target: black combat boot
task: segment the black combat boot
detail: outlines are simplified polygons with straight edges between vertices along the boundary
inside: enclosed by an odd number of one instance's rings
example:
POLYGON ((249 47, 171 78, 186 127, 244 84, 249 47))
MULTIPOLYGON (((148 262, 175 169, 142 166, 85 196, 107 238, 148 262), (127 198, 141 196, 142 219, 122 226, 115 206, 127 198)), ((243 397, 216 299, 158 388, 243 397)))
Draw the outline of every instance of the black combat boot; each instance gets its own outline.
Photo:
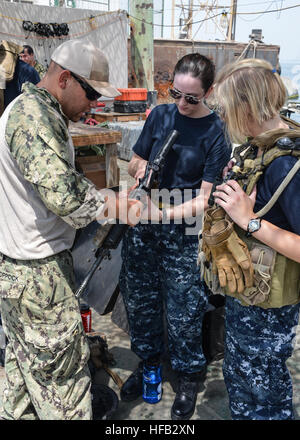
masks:
POLYGON ((124 401, 128 402, 136 400, 138 397, 142 396, 143 390, 143 361, 141 361, 138 366, 138 367, 128 378, 123 385, 120 392, 120 396, 122 401, 124 401))
POLYGON ((130 402, 135 400, 139 397, 143 395, 143 374, 144 362, 150 365, 156 365, 159 361, 159 357, 156 356, 146 361, 139 362, 138 367, 128 378, 123 385, 120 392, 120 396, 122 401, 130 402))
POLYGON ((178 383, 176 396, 171 410, 171 416, 172 420, 187 420, 191 418, 194 412, 197 398, 197 394, 199 390, 199 384, 205 380, 206 374, 206 366, 203 371, 195 373, 186 373, 180 372, 178 378, 178 383))

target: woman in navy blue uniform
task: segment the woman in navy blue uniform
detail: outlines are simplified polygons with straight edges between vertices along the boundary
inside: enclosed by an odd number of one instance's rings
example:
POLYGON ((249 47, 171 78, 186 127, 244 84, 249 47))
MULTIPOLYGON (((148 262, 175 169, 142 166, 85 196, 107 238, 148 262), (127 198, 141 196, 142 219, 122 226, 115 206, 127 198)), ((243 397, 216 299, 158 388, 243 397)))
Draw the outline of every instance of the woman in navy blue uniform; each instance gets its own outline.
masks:
MULTIPOLYGON (((229 396, 232 418, 246 420, 282 420, 294 418, 292 398, 293 390, 291 378, 285 361, 292 355, 296 328, 299 319, 300 283, 300 224, 299 220, 300 206, 300 171, 294 168, 295 174, 272 207, 259 214, 260 209, 264 208, 292 168, 299 165, 300 125, 292 121, 280 117, 280 109, 284 104, 286 96, 285 88, 279 76, 268 62, 251 58, 226 66, 219 74, 215 88, 215 99, 218 103, 232 140, 243 144, 239 149, 239 158, 243 158, 233 169, 236 173, 234 179, 220 185, 214 193, 216 203, 225 210, 235 224, 241 238, 245 240, 248 246, 265 244, 277 253, 266 299, 252 304, 246 301, 237 293, 226 294, 226 347, 223 367, 224 377, 229 396), (257 174, 257 166, 261 167, 256 185, 253 189, 249 186, 252 178, 257 174)), ((266 266, 263 271, 255 272, 256 278, 260 275, 267 276, 266 266)))
POLYGON ((172 419, 188 419, 193 415, 198 389, 199 381, 204 379, 206 371, 206 361, 202 349, 202 322, 204 313, 207 307, 207 297, 204 286, 200 281, 199 270, 197 266, 198 232, 197 227, 192 234, 187 231, 192 226, 183 222, 182 217, 192 217, 208 206, 208 200, 213 184, 230 157, 230 149, 225 141, 222 123, 217 115, 207 107, 205 100, 210 93, 214 78, 214 66, 211 60, 197 53, 187 55, 180 59, 175 67, 170 95, 176 103, 158 105, 152 110, 145 123, 142 133, 133 148, 134 153, 128 168, 128 173, 137 180, 144 175, 147 162, 152 160, 159 150, 168 134, 174 129, 179 132, 179 136, 167 157, 159 183, 159 190, 176 191, 179 201, 169 200, 170 203, 163 207, 163 221, 158 224, 140 224, 129 230, 123 241, 122 257, 123 261, 119 284, 128 316, 132 349, 141 360, 138 367, 125 383, 121 391, 121 400, 130 401, 142 396, 142 375, 144 362, 152 365, 159 363, 165 351, 164 342, 164 312, 166 317, 168 340, 168 349, 172 369, 178 373, 178 387, 171 413, 172 419), (189 192, 191 200, 185 201, 184 192, 189 192))

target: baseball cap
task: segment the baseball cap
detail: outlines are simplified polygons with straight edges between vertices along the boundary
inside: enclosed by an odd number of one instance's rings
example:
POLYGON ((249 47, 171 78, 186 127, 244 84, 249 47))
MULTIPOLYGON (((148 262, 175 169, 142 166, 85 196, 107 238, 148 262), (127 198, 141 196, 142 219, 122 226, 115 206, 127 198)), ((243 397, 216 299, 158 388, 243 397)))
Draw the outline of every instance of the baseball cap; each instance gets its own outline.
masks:
POLYGON ((86 82, 95 90, 102 95, 108 97, 115 97, 121 94, 114 86, 109 83, 109 67, 107 58, 103 52, 91 43, 78 40, 68 40, 57 47, 51 55, 51 59, 60 66, 85 79, 86 82))

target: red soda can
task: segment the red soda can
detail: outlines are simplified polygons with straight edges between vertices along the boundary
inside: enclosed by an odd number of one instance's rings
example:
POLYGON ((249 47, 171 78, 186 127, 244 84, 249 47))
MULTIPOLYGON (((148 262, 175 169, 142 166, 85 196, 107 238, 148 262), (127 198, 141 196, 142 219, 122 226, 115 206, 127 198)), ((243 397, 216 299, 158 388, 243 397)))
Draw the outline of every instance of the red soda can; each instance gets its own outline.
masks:
POLYGON ((86 304, 85 303, 81 303, 80 306, 80 310, 83 326, 86 333, 87 333, 91 332, 92 322, 92 318, 91 311, 90 307, 86 304))

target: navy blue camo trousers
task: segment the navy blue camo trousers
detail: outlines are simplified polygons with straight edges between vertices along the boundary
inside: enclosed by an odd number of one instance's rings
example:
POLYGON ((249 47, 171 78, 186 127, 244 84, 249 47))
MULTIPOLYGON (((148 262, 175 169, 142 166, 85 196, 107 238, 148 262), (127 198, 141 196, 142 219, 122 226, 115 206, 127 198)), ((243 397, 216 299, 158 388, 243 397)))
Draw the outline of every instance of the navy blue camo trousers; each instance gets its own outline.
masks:
POLYGON ((123 263, 121 271, 119 285, 126 309, 129 324, 132 350, 142 359, 146 360, 154 356, 164 354, 164 310, 166 317, 169 355, 173 370, 189 373, 200 371, 206 362, 202 349, 202 324, 203 316, 208 304, 206 292, 200 280, 199 269, 196 264, 197 258, 198 240, 197 235, 189 236, 185 234, 185 225, 172 224, 168 225, 154 224, 140 224, 133 228, 129 228, 123 241, 122 254, 123 263))
POLYGON ((292 394, 292 381, 285 361, 291 356, 293 349, 293 342, 299 318, 299 304, 277 308, 264 309, 257 306, 242 306, 238 300, 227 296, 226 301, 226 344, 223 371, 225 382, 229 396, 232 418, 238 420, 278 420, 293 419, 292 394))

